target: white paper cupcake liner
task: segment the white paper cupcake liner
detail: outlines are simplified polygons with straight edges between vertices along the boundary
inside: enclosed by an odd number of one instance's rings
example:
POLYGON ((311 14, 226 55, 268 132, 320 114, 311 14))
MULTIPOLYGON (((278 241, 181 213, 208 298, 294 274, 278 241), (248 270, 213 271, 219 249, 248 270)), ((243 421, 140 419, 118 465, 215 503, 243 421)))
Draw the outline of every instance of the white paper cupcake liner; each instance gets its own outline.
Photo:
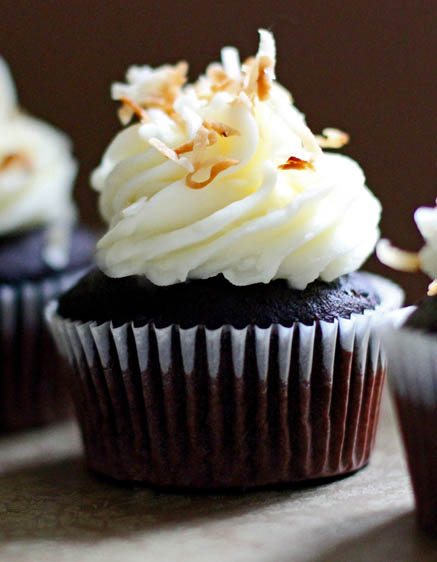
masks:
MULTIPOLYGON (((244 487, 328 477, 357 470, 367 463, 374 442, 385 364, 376 327, 379 316, 375 310, 330 323, 321 321, 309 326, 299 323, 287 328, 276 324, 267 329, 250 326, 240 330, 227 325, 215 330, 199 326, 187 330, 175 325, 160 329, 150 323, 140 328, 128 323, 116 328, 109 322, 100 325, 63 319, 56 313, 57 303, 53 301, 47 309, 47 318, 59 348, 75 370, 71 385, 84 440, 88 465, 94 470, 120 480, 143 482, 169 486, 204 487, 244 487)), ((379 310, 400 306, 403 294, 394 284, 379 278, 372 279, 384 301, 379 310)))
POLYGON ((418 330, 406 328, 393 328, 384 330, 383 341, 388 358, 388 368, 390 385, 396 407, 410 474, 416 501, 418 521, 423 528, 437 535, 437 335, 424 333, 418 330))
POLYGON ((64 387, 66 381, 62 374, 65 369, 53 343, 44 321, 44 309, 48 302, 70 287, 85 271, 81 270, 50 277, 36 281, 27 281, 14 284, 8 283, 0 283, 0 431, 25 428, 45 423, 66 415, 71 409, 69 394, 64 387))

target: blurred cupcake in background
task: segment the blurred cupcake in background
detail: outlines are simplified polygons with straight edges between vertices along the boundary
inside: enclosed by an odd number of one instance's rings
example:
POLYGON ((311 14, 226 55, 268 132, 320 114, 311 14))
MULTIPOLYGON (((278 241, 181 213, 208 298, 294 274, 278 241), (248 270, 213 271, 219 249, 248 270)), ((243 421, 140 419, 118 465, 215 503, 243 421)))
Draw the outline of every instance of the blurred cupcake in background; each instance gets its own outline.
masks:
POLYGON ((75 369, 71 383, 90 469, 120 480, 189 487, 245 487, 337 476, 366 466, 373 447, 385 370, 371 320, 376 312, 401 305, 402 291, 384 278, 356 271, 373 250, 379 234, 380 204, 366 186, 360 166, 345 156, 323 152, 321 146, 342 147, 348 136, 332 128, 319 138, 310 131, 287 90, 275 81, 276 50, 272 34, 261 29, 258 54, 242 63, 236 48, 223 48, 221 63, 212 63, 194 84, 187 84, 187 64, 129 68, 126 84, 113 85, 113 98, 122 102, 120 117, 125 125, 134 117, 139 121, 123 129, 109 146, 92 178, 109 231, 97 243, 98 268, 90 273, 48 308, 48 317, 60 347, 75 369))
POLYGON ((43 310, 46 302, 70 286, 91 262, 93 254, 94 236, 85 229, 75 226, 77 217, 72 198, 72 186, 78 167, 71 153, 71 143, 65 135, 46 123, 26 114, 18 107, 14 84, 6 62, 0 56, 0 431, 23 428, 45 423, 65 415, 69 409, 69 400, 64 388, 63 370, 43 322, 43 310))
POLYGON ((423 248, 417 253, 403 251, 393 246, 386 240, 382 240, 377 247, 377 253, 380 260, 393 268, 404 271, 422 271, 430 276, 433 280, 429 286, 428 295, 408 315, 399 328, 385 329, 383 338, 388 357, 388 369, 390 385, 393 392, 416 503, 418 521, 422 528, 437 536, 437 280, 437 207, 419 207, 414 214, 415 221, 425 241, 423 248))

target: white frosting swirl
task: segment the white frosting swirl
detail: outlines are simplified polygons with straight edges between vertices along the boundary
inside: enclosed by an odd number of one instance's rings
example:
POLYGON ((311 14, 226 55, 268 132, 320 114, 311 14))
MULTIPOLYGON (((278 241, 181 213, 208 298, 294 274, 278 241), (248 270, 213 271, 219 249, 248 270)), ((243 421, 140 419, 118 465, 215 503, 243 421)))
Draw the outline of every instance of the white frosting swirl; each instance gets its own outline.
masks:
POLYGON ((345 156, 323 153, 298 110, 292 105, 290 93, 273 81, 275 49, 272 36, 262 29, 260 47, 256 59, 241 69, 235 49, 225 48, 222 54, 222 67, 213 64, 194 86, 186 85, 172 101, 171 110, 177 113, 176 117, 167 108, 148 106, 146 100, 156 93, 165 73, 175 71, 170 67, 136 69, 130 71, 127 85, 115 85, 113 95, 148 108, 147 119, 124 130, 113 140, 92 178, 93 185, 100 193, 100 209, 110 228, 98 244, 97 262, 105 273, 114 277, 144 273, 156 285, 167 285, 193 278, 208 278, 221 273, 235 285, 245 285, 280 278, 287 279, 292 287, 302 289, 317 278, 330 281, 359 267, 373 249, 379 234, 380 204, 367 188, 362 171, 356 163, 345 156), (226 124, 233 132, 219 137, 204 149, 164 154, 159 141, 172 150, 198 137, 203 123, 226 124), (202 189, 189 188, 188 177, 200 183, 213 171, 213 164, 224 160, 232 163, 202 189), (290 156, 305 164, 304 169, 281 169, 290 156), (224 88, 219 88, 213 78, 221 74, 230 84, 224 88), (256 64, 258 74, 251 71, 256 64), (198 167, 200 159, 207 163, 198 167))
POLYGON ((0 235, 40 225, 71 223, 75 216, 75 210, 71 196, 72 185, 77 169, 76 163, 71 154, 71 145, 69 139, 55 128, 17 110, 14 85, 5 62, 0 57, 0 235))

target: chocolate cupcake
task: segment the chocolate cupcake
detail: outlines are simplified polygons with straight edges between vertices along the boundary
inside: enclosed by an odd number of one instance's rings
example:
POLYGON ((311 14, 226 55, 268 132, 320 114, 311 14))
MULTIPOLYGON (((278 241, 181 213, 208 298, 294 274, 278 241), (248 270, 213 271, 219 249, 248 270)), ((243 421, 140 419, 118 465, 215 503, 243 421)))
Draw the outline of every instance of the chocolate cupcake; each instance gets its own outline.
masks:
POLYGON ((44 323, 43 312, 46 303, 69 287, 92 261, 94 237, 83 228, 74 227, 75 211, 71 198, 71 190, 76 171, 76 164, 71 155, 70 143, 66 137, 52 127, 18 110, 13 81, 5 62, 0 57, 0 431, 31 427, 65 416, 70 410, 70 401, 57 354, 44 323))
MULTIPOLYGON (((384 344, 387 349, 390 384, 395 402, 401 432, 416 503, 418 523, 424 529, 437 537, 437 282, 434 280, 429 287, 428 295, 412 312, 406 308, 407 317, 400 327, 384 330, 384 344)), ((378 255, 383 262, 397 269, 408 271, 422 270, 434 279, 437 277, 437 208, 429 208, 421 207, 415 213, 416 223, 426 242, 422 250, 416 254, 391 247, 387 241, 382 241, 378 248, 378 255)))
POLYGON ((91 181, 100 194, 100 209, 110 228, 97 245, 98 270, 91 273, 46 310, 57 343, 76 371, 71 383, 90 469, 119 480, 201 488, 244 487, 329 477, 356 471, 368 462, 375 435, 385 367, 374 326, 378 311, 401 305, 402 292, 389 281, 364 273, 354 273, 373 249, 378 236, 380 205, 365 185, 361 169, 347 157, 324 153, 319 145, 341 146, 348 136, 331 128, 315 138, 294 106, 288 92, 274 81, 275 47, 272 35, 262 29, 259 53, 240 66, 238 51, 229 47, 222 50, 222 64, 213 63, 195 84, 185 86, 187 63, 157 68, 133 67, 127 73, 127 84, 114 84, 113 98, 122 101, 120 116, 126 124, 136 113, 140 122, 123 130, 112 142, 91 181))

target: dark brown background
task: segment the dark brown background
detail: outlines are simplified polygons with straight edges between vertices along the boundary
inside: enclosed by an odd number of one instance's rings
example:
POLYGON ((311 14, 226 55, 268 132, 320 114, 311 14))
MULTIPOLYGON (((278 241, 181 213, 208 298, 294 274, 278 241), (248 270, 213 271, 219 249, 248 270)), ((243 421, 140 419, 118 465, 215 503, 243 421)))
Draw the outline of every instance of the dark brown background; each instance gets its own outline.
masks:
MULTIPOLYGON (((72 135, 81 167, 76 192, 84 221, 97 225, 96 197, 87 186, 89 173, 98 162, 107 144, 119 127, 109 93, 110 82, 122 79, 129 64, 159 64, 186 59, 191 63, 191 78, 195 78, 211 60, 217 60, 221 46, 228 44, 237 46, 245 57, 257 50, 257 28, 263 26, 274 30, 278 49, 277 78, 292 91, 298 107, 306 113, 309 125, 317 133, 325 126, 336 126, 350 132, 353 141, 345 151, 358 160, 366 172, 368 184, 383 203, 382 233, 406 248, 418 249, 420 240, 412 220, 412 211, 420 204, 432 205, 437 194, 435 169, 437 84, 435 62, 437 54, 437 2, 432 0, 326 1, 319 0, 263 2, 257 0, 184 2, 165 0, 159 2, 111 0, 107 1, 64 0, 26 1, 0 0, 0 51, 10 64, 16 81, 22 105, 36 115, 46 119, 72 135)), ((389 272, 373 258, 368 267, 395 278, 408 288, 409 301, 422 295, 427 281, 424 277, 389 272)))

